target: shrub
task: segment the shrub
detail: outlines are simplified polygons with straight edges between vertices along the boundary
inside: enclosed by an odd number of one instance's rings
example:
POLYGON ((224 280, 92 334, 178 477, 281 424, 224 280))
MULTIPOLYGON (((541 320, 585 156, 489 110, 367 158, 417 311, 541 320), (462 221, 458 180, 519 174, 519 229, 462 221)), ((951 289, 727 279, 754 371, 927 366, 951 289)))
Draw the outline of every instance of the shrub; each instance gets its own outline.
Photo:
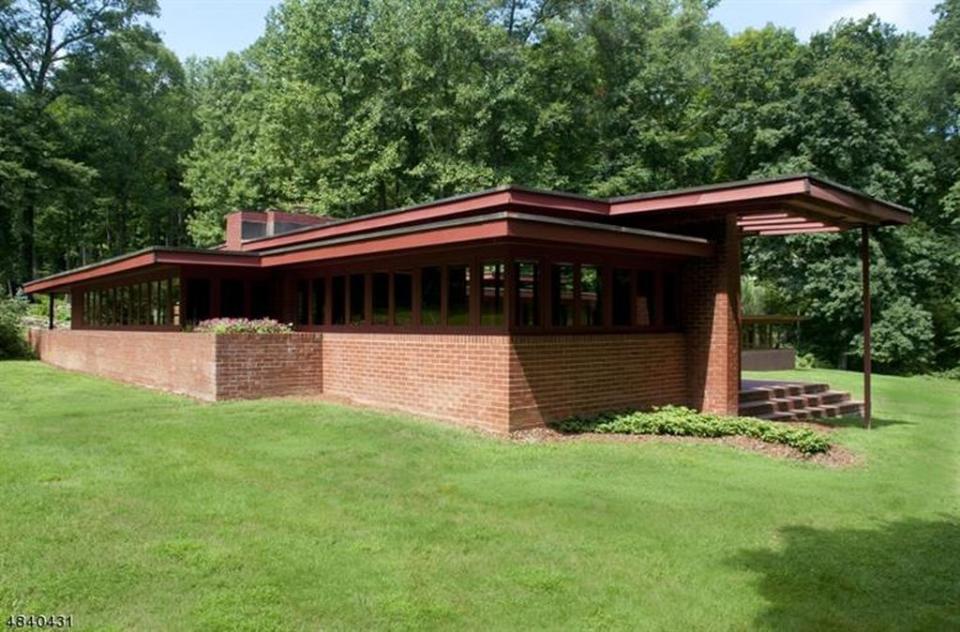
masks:
POLYGON ((289 333, 293 331, 292 326, 269 318, 261 319, 229 318, 217 318, 202 321, 192 330, 196 332, 222 334, 272 334, 289 333))
POLYGON ((30 349, 25 337, 25 331, 22 320, 27 311, 28 307, 26 300, 18 298, 12 299, 0 299, 0 359, 10 359, 25 358, 30 356, 30 349))
POLYGON ((589 418, 575 417, 553 424, 558 431, 569 433, 591 432, 613 434, 648 434, 705 437, 711 438, 736 435, 754 438, 769 443, 777 443, 790 446, 805 454, 825 453, 830 446, 825 436, 809 429, 792 427, 752 418, 730 417, 702 413, 683 407, 665 406, 649 412, 632 412, 608 413, 589 418))

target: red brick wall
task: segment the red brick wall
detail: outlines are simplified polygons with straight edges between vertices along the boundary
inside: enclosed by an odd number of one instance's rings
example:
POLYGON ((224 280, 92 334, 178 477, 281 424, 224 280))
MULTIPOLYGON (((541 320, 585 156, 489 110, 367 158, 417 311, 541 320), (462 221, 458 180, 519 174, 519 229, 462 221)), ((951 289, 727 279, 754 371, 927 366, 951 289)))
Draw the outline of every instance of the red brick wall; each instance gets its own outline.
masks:
POLYGON ((295 333, 291 334, 251 335, 233 334, 216 336, 216 399, 248 399, 292 395, 319 395, 322 391, 322 335, 318 333, 295 333))
POLYGON ((91 330, 53 330, 33 329, 30 333, 31 343, 41 360, 58 367, 92 374, 120 381, 169 391, 207 400, 215 399, 216 388, 214 335, 173 332, 105 331, 91 330))
POLYGON ((41 360, 62 368, 84 372, 120 381, 168 391, 207 400, 312 394, 319 394, 322 387, 320 355, 322 351, 321 335, 308 333, 264 335, 220 335, 195 333, 85 330, 47 330, 35 329, 30 332, 31 343, 41 360))
POLYGON ((324 394, 347 398, 352 401, 414 413, 496 431, 506 431, 509 423, 509 337, 502 335, 437 335, 350 333, 324 333, 323 386, 324 394))
POLYGON ((709 237, 718 245, 715 258, 692 261, 684 266, 682 278, 683 306, 683 327, 687 337, 688 386, 690 406, 703 410, 724 414, 736 414, 738 410, 740 363, 739 293, 740 277, 740 238, 735 215, 731 215, 716 225, 709 237))
POLYGON ((627 408, 643 408, 671 403, 684 405, 687 401, 685 346, 683 333, 656 334, 559 336, 514 336, 510 360, 510 430, 538 425, 577 414, 588 414, 627 408))

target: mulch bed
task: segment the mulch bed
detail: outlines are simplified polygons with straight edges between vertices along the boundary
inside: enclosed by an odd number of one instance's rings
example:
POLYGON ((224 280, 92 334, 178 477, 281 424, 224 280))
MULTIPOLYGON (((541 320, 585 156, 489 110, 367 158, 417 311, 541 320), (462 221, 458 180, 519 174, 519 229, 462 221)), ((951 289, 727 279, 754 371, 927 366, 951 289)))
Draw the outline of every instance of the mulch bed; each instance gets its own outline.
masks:
MULTIPOLYGON (((832 446, 828 452, 814 455, 807 455, 789 446, 781 444, 764 442, 757 439, 740 436, 713 438, 690 437, 666 435, 641 435, 590 433, 573 434, 559 432, 550 428, 534 428, 510 433, 511 440, 522 443, 551 443, 576 441, 602 443, 645 443, 649 442, 705 444, 721 444, 775 458, 796 460, 834 468, 845 468, 864 464, 862 457, 841 446, 832 446)), ((802 425, 813 430, 831 432, 833 428, 819 424, 790 422, 794 425, 802 425)))

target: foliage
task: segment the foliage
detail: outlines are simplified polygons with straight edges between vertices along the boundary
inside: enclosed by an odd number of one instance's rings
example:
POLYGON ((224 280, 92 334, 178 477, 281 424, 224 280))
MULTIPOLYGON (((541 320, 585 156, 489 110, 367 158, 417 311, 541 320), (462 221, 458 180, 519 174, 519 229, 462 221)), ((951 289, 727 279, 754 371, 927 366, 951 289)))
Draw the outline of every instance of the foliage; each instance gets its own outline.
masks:
POLYGON ((192 331, 202 333, 227 334, 270 334, 289 333, 293 331, 292 325, 284 324, 270 318, 258 319, 234 318, 217 318, 200 321, 192 331))
POLYGON ((704 437, 742 436, 754 438, 769 443, 778 443, 790 446, 807 455, 825 452, 831 447, 825 435, 810 430, 751 418, 729 417, 698 412, 688 408, 676 406, 663 406, 646 413, 638 411, 602 414, 594 417, 574 417, 558 422, 554 426, 561 432, 574 433, 593 432, 605 434, 645 434, 704 437))
POLYGON ((27 311, 27 301, 20 298, 0 298, 0 360, 16 359, 29 357, 30 351, 26 339, 22 320, 27 311))
MULTIPOLYGON (((6 452, 0 460, 0 531, 4 539, 0 593, 9 612, 54 612, 67 599, 77 628, 182 630, 452 629, 861 630, 955 630, 959 627, 957 568, 960 552, 957 476, 959 383, 944 380, 874 376, 875 426, 868 432, 839 423, 830 440, 861 456, 865 464, 838 469, 771 458, 721 446, 604 442, 517 443, 399 415, 289 398, 209 404, 25 362, 0 363, 0 434, 6 452)), ((862 376, 847 372, 794 373, 789 379, 831 383, 846 391, 858 386, 862 376)))

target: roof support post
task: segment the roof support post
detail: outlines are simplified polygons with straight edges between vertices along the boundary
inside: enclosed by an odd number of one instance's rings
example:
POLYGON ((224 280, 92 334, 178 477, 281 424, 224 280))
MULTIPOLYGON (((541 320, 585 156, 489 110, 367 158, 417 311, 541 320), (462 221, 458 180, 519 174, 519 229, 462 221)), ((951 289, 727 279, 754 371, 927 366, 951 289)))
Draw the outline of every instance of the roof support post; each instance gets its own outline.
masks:
POLYGON ((871 305, 870 282, 870 272, 869 227, 865 225, 861 227, 861 242, 860 247, 862 275, 863 323, 863 368, 864 390, 864 421, 867 429, 871 428, 872 401, 871 392, 871 305))
POLYGON ((48 308, 48 329, 53 330, 55 326, 55 294, 51 292, 48 296, 49 296, 48 308))

